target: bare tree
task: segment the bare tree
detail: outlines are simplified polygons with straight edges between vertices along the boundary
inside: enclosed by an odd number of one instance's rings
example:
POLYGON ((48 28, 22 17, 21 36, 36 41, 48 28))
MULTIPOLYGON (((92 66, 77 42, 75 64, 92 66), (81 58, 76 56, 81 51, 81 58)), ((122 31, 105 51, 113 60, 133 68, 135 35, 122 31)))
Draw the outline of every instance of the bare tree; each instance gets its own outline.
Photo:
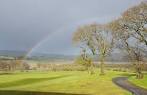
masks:
POLYGON ((87 71, 89 72, 87 73, 93 74, 94 73, 93 69, 94 63, 93 65, 92 58, 90 57, 91 56, 87 54, 89 53, 87 53, 85 48, 83 46, 82 49, 80 56, 77 57, 75 61, 76 65, 77 63, 84 66, 85 66, 87 71))
POLYGON ((75 33, 73 39, 73 41, 77 43, 82 43, 80 44, 84 45, 90 49, 93 55, 100 55, 100 60, 101 64, 100 65, 100 69, 101 75, 104 75, 104 65, 105 57, 109 54, 110 54, 111 51, 113 46, 113 38, 111 34, 112 33, 108 31, 106 26, 105 25, 95 24, 89 24, 91 25, 87 25, 79 28, 75 33))
POLYGON ((141 71, 141 67, 143 60, 144 53, 147 51, 147 31, 146 27, 147 21, 147 4, 146 2, 142 2, 140 5, 136 6, 133 7, 129 9, 122 14, 122 17, 118 18, 117 20, 113 21, 112 22, 108 24, 109 29, 111 29, 111 30, 115 36, 116 42, 117 40, 117 48, 118 46, 121 50, 126 51, 131 61, 135 62, 136 69, 137 73, 136 72, 137 78, 143 78, 143 75, 141 71))
POLYGON ((133 36, 135 38, 142 43, 144 43, 147 47, 147 2, 142 2, 142 3, 138 5, 128 9, 129 10, 127 10, 122 14, 122 18, 120 19, 122 19, 120 25, 121 23, 121 25, 125 30, 129 31, 129 35, 133 36))

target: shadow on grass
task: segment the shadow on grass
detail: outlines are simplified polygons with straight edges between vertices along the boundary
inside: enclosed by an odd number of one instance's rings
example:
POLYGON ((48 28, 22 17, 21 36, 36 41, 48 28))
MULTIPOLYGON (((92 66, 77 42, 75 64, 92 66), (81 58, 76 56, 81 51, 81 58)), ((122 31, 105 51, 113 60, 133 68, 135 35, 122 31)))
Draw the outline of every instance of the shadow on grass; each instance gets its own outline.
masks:
POLYGON ((121 74, 117 74, 120 76, 129 77, 137 75, 134 73, 123 73, 121 74))
POLYGON ((13 75, 13 73, 0 73, 0 75, 13 75))
MULTIPOLYGON (((0 88, 5 88, 9 87, 20 86, 24 85, 37 83, 40 82, 52 80, 66 77, 69 77, 71 75, 63 75, 65 76, 60 76, 45 78, 28 78, 20 80, 9 82, 4 83, 0 83, 0 88)), ((1 95, 1 94, 0 93, 0 95, 1 95)))
MULTIPOLYGON (((120 74, 116 74, 118 75, 126 77, 136 76, 136 73, 124 73, 120 74)), ((147 75, 147 72, 143 72, 144 75, 147 75)))
POLYGON ((5 90, 0 90, 0 95, 90 95, 88 94, 78 94, 68 93, 64 93, 50 92, 37 92, 33 91, 35 92, 31 91, 19 91, 5 90))

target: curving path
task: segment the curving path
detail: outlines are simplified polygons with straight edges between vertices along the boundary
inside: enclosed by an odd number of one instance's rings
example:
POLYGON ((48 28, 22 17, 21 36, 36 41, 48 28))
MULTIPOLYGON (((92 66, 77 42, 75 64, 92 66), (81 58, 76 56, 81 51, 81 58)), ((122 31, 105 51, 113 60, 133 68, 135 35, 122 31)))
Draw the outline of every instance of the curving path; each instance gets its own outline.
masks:
POLYGON ((118 78, 113 78, 112 81, 117 85, 123 88, 124 89, 125 89, 131 92, 132 94, 133 95, 147 95, 147 89, 142 88, 133 84, 127 80, 129 78, 125 77, 116 77, 118 78))

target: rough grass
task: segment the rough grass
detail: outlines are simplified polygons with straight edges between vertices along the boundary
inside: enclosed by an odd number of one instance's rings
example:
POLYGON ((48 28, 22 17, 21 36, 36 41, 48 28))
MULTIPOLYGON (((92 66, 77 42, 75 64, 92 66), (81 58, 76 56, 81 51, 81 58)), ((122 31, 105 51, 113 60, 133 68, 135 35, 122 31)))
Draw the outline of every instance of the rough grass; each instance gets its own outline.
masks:
POLYGON ((123 72, 107 71, 105 76, 99 76, 99 74, 97 70, 96 71, 97 73, 93 75, 89 75, 87 72, 83 71, 70 71, 46 72, 19 72, 11 74, 4 74, 0 75, 0 95, 41 95, 66 95, 79 94, 102 95, 129 95, 130 93, 120 88, 114 84, 112 82, 112 78, 118 76, 119 76, 124 73, 123 72), (38 92, 49 92, 48 94, 47 93, 42 94, 38 92), (35 92, 35 94, 31 94, 34 90, 35 92), (30 90, 30 94, 28 93, 30 90), (71 93, 73 94, 68 94, 71 93), (12 91, 13 89, 13 93, 12 91))

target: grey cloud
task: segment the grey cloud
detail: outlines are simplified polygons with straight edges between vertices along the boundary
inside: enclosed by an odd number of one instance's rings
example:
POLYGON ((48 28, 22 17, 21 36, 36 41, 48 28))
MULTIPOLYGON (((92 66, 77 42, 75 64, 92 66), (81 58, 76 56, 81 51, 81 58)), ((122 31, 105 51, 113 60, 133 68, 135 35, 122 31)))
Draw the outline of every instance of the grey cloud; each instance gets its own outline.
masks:
POLYGON ((107 22, 109 19, 109 21, 113 18, 117 17, 125 10, 129 7, 139 3, 141 1, 139 0, 0 0, 0 50, 6 49, 11 50, 28 50, 38 43, 41 40, 45 38, 48 36, 50 38, 47 39, 53 39, 40 46, 38 50, 46 52, 55 52, 61 51, 65 52, 67 50, 71 50, 70 53, 74 52, 77 50, 73 50, 73 46, 71 44, 71 36, 76 27, 75 26, 80 24, 87 23, 94 21, 101 23, 107 22), (63 32, 56 33, 54 32, 60 31, 60 28, 66 28, 61 31, 63 32), (53 33, 57 34, 53 37, 51 37, 47 35, 53 35, 53 33), (53 38, 56 37, 56 39, 53 38))

